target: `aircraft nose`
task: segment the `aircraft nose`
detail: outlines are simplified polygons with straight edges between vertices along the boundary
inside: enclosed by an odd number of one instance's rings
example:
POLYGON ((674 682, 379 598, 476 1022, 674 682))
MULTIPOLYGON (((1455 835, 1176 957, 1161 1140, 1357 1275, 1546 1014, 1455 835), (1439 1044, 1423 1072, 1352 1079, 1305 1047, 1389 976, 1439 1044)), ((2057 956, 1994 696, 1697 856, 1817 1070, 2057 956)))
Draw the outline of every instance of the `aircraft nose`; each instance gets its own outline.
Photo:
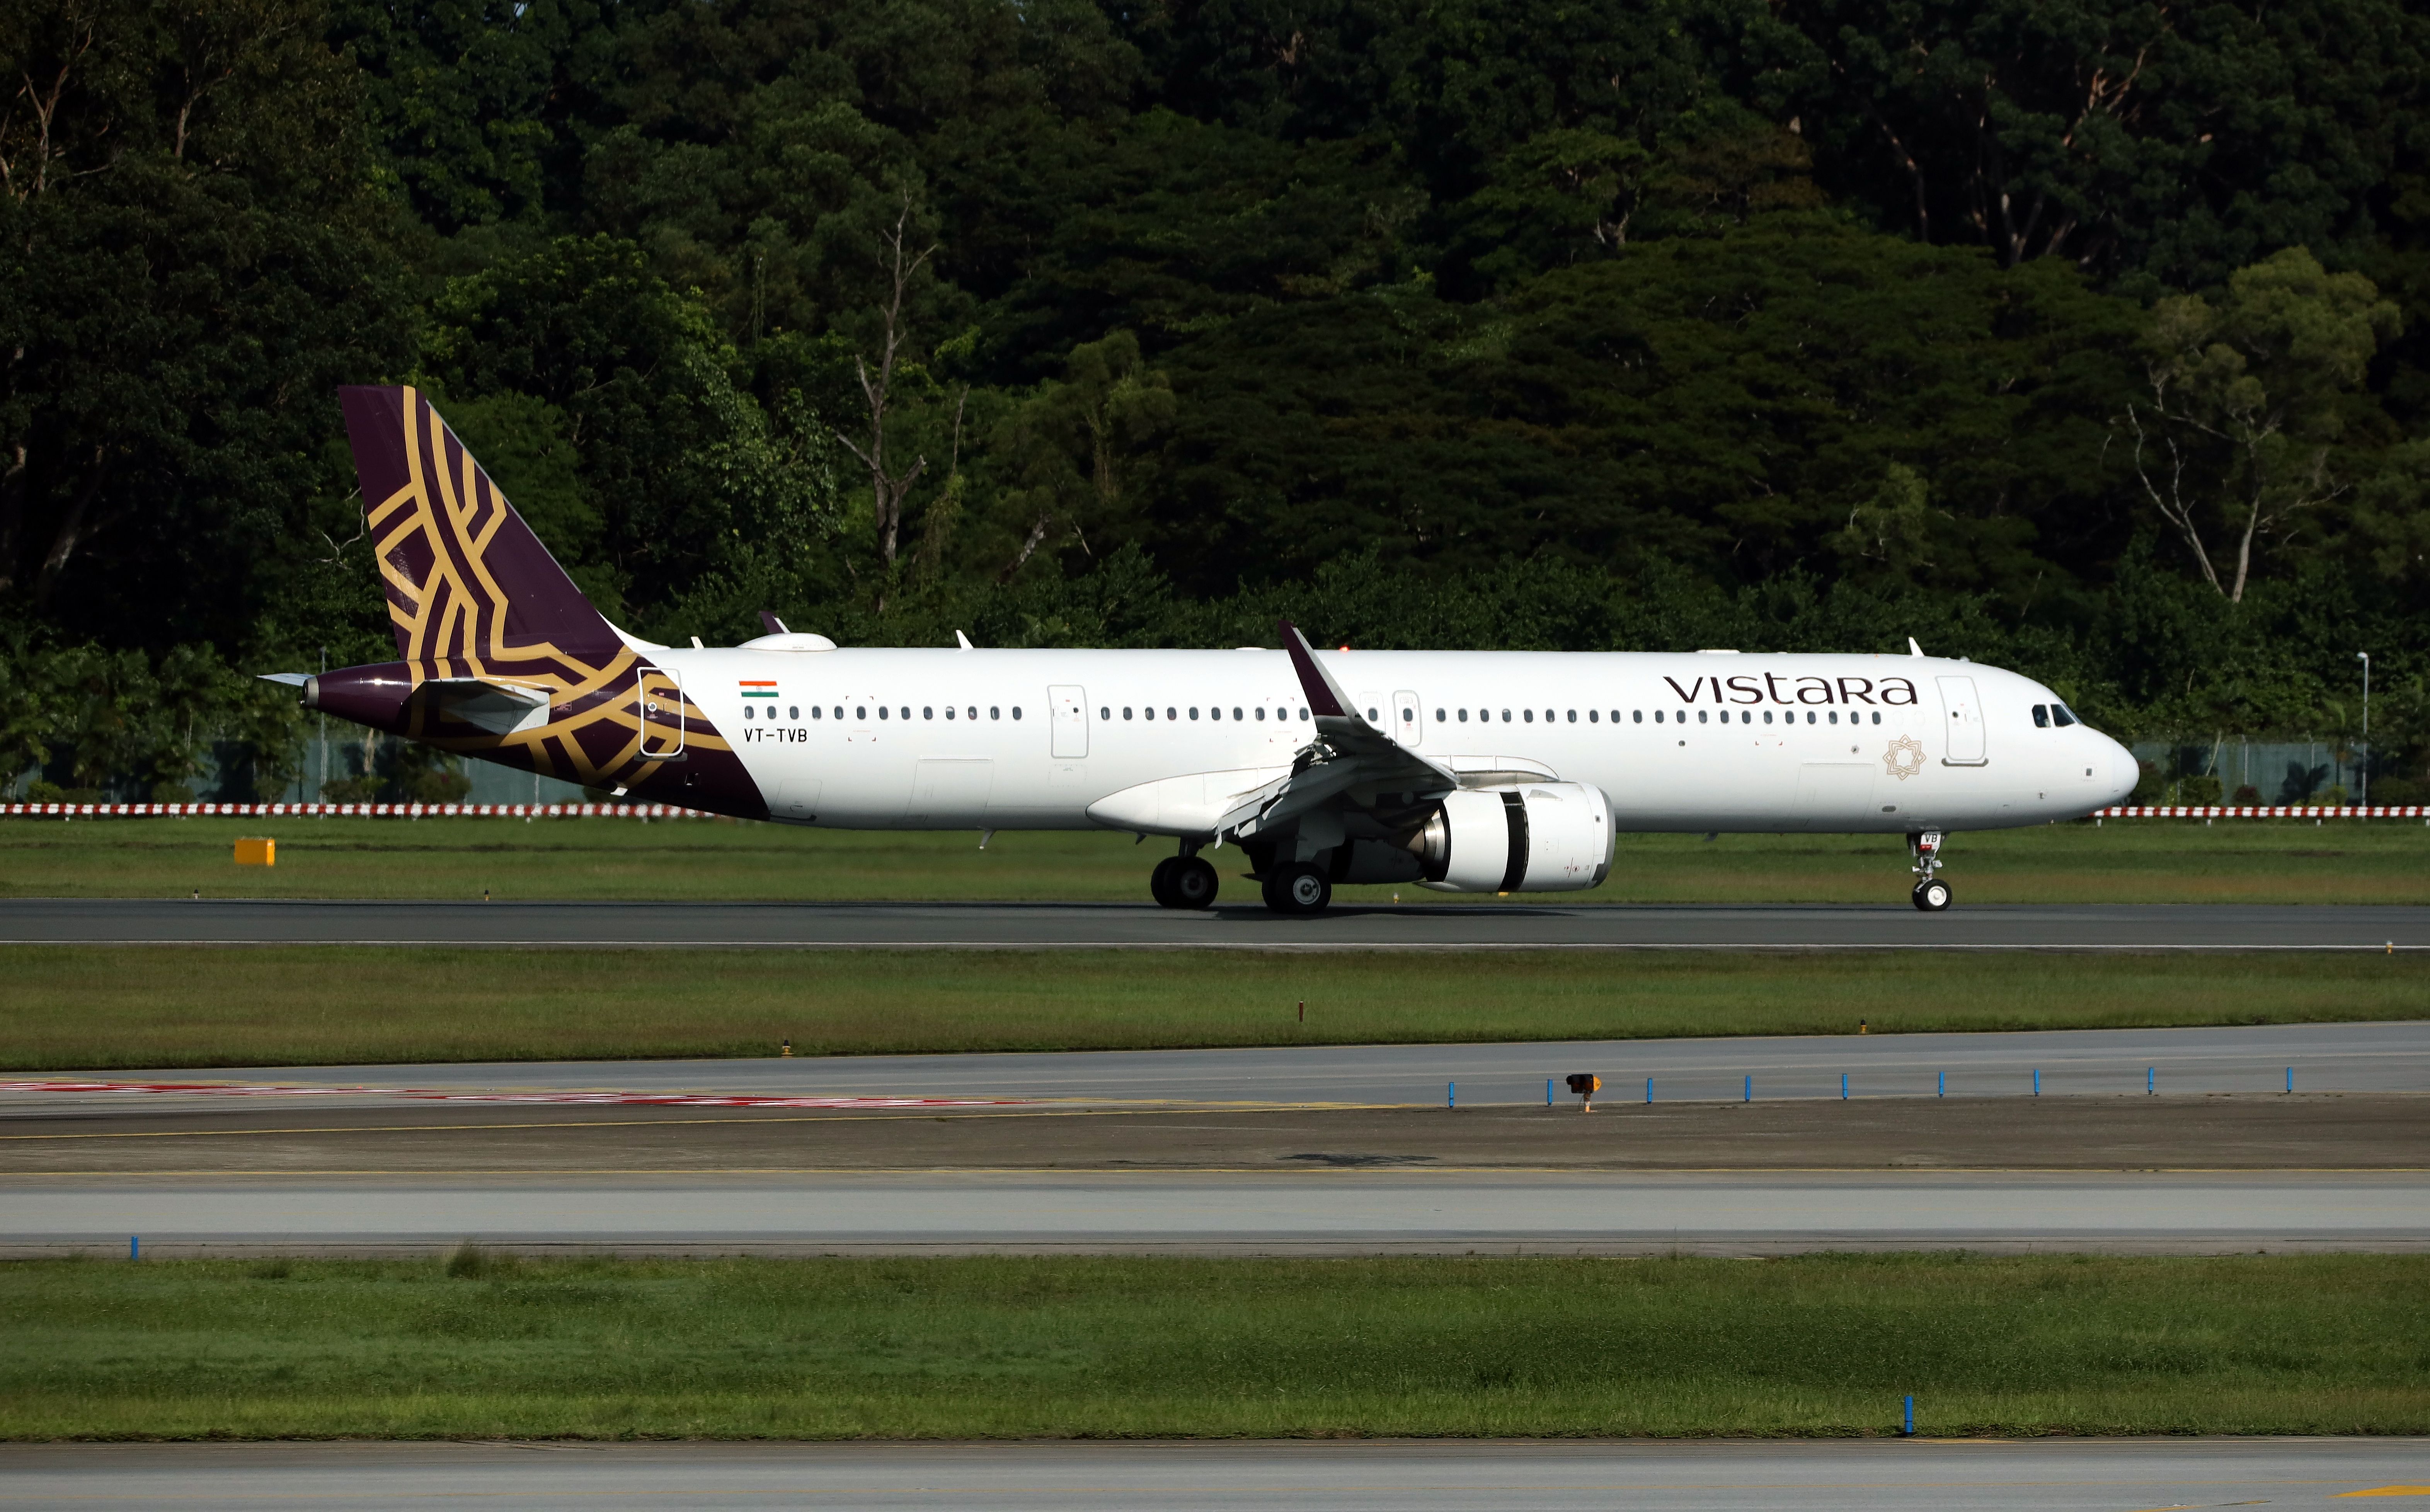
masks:
POLYGON ((2130 750, 2111 738, 2102 736, 2109 756, 2108 805, 2122 805, 2131 797, 2140 779, 2140 768, 2130 750))

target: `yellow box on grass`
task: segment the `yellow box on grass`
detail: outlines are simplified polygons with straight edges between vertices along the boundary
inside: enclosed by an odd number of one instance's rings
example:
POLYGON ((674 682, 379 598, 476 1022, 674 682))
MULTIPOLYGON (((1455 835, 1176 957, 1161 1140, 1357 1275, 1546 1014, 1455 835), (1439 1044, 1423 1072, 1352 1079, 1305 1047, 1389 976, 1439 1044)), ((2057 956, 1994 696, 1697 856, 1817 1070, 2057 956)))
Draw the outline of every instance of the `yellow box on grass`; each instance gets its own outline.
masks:
POLYGON ((236 864, 248 865, 275 866, 275 842, 274 838, 238 839, 234 847, 234 860, 236 864))

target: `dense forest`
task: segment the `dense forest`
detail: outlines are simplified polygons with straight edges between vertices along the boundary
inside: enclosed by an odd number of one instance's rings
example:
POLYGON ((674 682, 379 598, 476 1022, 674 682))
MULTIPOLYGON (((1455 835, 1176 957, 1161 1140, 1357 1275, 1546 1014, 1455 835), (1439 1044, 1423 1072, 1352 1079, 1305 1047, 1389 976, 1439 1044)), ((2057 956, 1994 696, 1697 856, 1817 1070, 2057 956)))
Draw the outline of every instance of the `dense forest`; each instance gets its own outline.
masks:
POLYGON ((603 610, 652 639, 746 637, 763 608, 852 644, 1270 644, 1278 611, 1337 643, 1587 649, 1930 649, 2029 670, 2125 739, 2356 735, 2361 652, 2372 656, 2375 789, 2420 778, 2430 716, 2430 20, 2402 0, 0 0, 0 768, 128 795, 192 783, 212 742, 241 742, 243 780, 270 790, 297 771, 292 701, 246 675, 392 656, 333 390, 343 382, 420 383, 603 610))

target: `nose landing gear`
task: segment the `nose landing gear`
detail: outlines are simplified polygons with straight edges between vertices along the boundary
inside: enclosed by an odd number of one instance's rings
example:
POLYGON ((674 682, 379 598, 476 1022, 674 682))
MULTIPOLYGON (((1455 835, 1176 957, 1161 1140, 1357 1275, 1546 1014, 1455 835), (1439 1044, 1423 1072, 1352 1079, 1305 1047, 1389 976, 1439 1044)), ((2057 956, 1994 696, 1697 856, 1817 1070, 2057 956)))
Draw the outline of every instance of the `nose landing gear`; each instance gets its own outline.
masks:
POLYGON ((1948 883, 1936 877, 1934 873, 1939 865, 1943 836, 1937 830, 1909 833, 1908 839, 1911 854, 1917 858, 1912 869, 1920 877, 1911 893, 1912 905, 1920 911, 1935 912, 1945 910, 1953 900, 1953 892, 1948 883))
POLYGON ((1207 909, 1214 906, 1220 885, 1219 876, 1210 863, 1196 856, 1194 845, 1180 855, 1162 859, 1152 872, 1150 883, 1152 896, 1160 906, 1171 908, 1207 909))

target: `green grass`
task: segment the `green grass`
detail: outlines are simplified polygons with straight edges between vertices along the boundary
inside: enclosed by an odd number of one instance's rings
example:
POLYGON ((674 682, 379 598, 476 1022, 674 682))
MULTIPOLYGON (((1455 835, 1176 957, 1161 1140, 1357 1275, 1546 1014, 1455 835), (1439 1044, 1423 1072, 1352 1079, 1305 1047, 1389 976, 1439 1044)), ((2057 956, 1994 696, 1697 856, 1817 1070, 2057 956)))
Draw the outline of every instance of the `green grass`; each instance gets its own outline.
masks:
POLYGON ((2419 1018, 2430 1012, 2430 962, 2418 955, 2290 956, 1875 954, 1568 953, 1431 954, 515 951, 373 947, 0 947, 8 1010, 0 1016, 0 1068, 50 1069, 762 1055, 789 1037, 802 1055, 1854 1032, 1862 1018, 1877 1032, 2172 1025, 2419 1018))
POLYGON ((1761 1261, 1540 1258, 1331 1260, 1007 1259, 523 1262, 475 1255, 446 1261, 14 1262, 0 1269, 0 1436, 16 1439, 352 1437, 853 1437, 1700 1435, 1828 1436, 1886 1433, 1909 1391, 1926 1434, 2419 1434, 2430 1431, 2430 1259, 2360 1255, 2186 1259, 1822 1256, 1761 1261))
MULTIPOLYGON (((0 821, 0 896, 474 898, 489 889, 498 899, 828 899, 1143 901, 1147 870, 1171 843, 1102 833, 1005 833, 982 854, 973 833, 855 833, 706 821, 297 820, 0 821), (269 835, 279 841, 275 869, 235 867, 231 848, 238 836, 269 835)), ((2430 903, 2430 826, 2401 821, 2335 822, 2120 821, 1954 836, 1948 872, 1965 902, 2103 902, 2430 903)), ((1622 836, 1610 878, 1600 889, 1564 897, 1577 903, 1903 903, 1909 882, 1903 842, 1893 836, 1622 836)), ((1214 853, 1228 899, 1254 901, 1235 849, 1214 853)), ((1344 901, 1386 898, 1393 889, 1342 889, 1344 901)), ((1404 887, 1404 902, 1447 902, 1447 896, 1404 887)))

